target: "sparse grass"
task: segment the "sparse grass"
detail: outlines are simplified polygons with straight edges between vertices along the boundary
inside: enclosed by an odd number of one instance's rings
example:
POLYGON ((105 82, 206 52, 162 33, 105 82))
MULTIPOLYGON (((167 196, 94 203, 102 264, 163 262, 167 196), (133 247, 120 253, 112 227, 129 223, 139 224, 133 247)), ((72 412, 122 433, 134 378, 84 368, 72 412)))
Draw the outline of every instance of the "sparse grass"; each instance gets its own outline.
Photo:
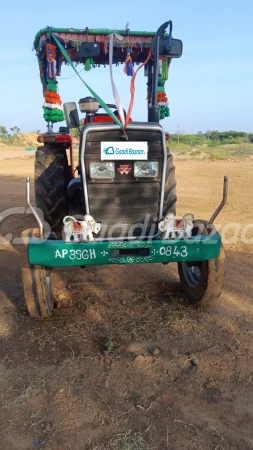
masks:
POLYGON ((116 348, 117 346, 113 340, 111 336, 109 336, 105 338, 104 345, 105 349, 108 353, 112 353, 116 348))
POLYGON ((181 143, 178 144, 173 142, 169 142, 168 144, 171 151, 175 158, 176 159, 205 159, 216 160, 237 159, 237 160, 246 158, 253 155, 253 143, 229 144, 215 146, 211 146, 203 145, 193 146, 181 143))
POLYGON ((138 432, 133 432, 129 430, 124 433, 120 433, 115 435, 111 437, 105 445, 96 447, 92 447, 92 450, 104 450, 108 449, 119 450, 155 450, 157 447, 150 446, 147 442, 145 438, 145 433, 148 433, 148 428, 144 433, 138 432))

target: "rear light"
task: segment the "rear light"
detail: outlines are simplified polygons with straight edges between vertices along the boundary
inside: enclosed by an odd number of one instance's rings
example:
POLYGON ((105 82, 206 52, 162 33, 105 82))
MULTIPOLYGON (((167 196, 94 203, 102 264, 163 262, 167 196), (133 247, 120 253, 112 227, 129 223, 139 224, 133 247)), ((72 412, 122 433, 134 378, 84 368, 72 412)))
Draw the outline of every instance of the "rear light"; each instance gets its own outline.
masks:
POLYGON ((134 175, 136 178, 145 177, 154 178, 158 176, 158 168, 159 170, 158 162, 148 161, 136 161, 134 164, 134 175))
POLYGON ((89 167, 90 169, 90 178, 93 179, 97 179, 114 178, 115 176, 115 164, 111 162, 109 163, 97 162, 93 162, 95 163, 90 163, 89 167))
POLYGON ((41 135, 37 137, 37 141, 40 143, 51 142, 55 142, 55 137, 53 136, 45 136, 41 135))
POLYGON ((71 141, 71 137, 70 135, 62 134, 42 134, 44 135, 40 135, 37 137, 37 141, 40 143, 54 143, 52 142, 59 143, 70 143, 71 141))

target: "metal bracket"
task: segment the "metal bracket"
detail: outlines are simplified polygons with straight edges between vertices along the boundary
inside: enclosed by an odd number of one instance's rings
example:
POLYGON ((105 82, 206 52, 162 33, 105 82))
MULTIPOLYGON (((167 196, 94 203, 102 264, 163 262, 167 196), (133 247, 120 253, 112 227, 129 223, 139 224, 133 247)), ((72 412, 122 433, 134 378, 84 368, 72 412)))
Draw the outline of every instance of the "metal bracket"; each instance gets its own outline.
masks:
POLYGON ((30 176, 26 177, 26 200, 27 204, 30 208, 38 224, 39 228, 39 237, 42 238, 44 233, 43 224, 39 216, 36 211, 31 204, 30 197, 30 176))
POLYGON ((220 212, 223 208, 227 202, 228 188, 228 176, 224 176, 223 193, 223 198, 220 204, 212 216, 209 221, 210 224, 213 224, 214 220, 216 219, 220 212))

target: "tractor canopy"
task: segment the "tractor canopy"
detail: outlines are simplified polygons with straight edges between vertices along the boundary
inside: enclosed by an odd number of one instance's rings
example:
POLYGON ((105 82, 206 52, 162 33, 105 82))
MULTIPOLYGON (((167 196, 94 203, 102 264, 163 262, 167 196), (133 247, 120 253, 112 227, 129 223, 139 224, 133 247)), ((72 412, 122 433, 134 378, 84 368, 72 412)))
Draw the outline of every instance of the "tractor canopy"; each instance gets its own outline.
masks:
POLYGON ((161 109, 168 114, 167 99, 164 89, 164 84, 168 77, 169 66, 172 58, 179 58, 182 53, 182 41, 172 38, 172 21, 167 21, 156 32, 136 31, 131 31, 127 28, 123 30, 58 28, 48 27, 40 30, 35 37, 34 46, 38 59, 40 70, 40 76, 43 87, 43 93, 45 98, 44 111, 44 117, 48 123, 64 120, 60 99, 57 93, 57 77, 60 77, 62 64, 70 65, 76 73, 82 80, 94 98, 104 107, 102 100, 94 95, 94 90, 88 86, 79 74, 81 65, 87 71, 97 67, 124 64, 124 71, 127 76, 134 77, 136 66, 145 65, 145 74, 148 78, 148 104, 150 108, 156 107, 156 113, 151 113, 150 121, 158 121, 164 115, 157 117, 157 111, 161 109), (169 26, 169 32, 165 32, 169 26))

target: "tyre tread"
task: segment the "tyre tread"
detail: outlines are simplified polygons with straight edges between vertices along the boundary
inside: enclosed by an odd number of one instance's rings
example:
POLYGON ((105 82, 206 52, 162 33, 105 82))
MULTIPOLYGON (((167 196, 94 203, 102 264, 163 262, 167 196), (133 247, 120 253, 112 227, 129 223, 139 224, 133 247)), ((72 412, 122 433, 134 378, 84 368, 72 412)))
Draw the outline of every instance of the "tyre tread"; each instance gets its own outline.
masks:
POLYGON ((173 160, 173 155, 170 153, 168 153, 167 158, 166 174, 165 181, 164 195, 163 210, 163 216, 165 216, 168 212, 172 212, 176 213, 176 203, 177 199, 176 192, 175 166, 174 167, 173 160))
POLYGON ((36 153, 35 166, 35 199, 37 208, 41 209, 44 215, 44 219, 49 225, 52 231, 58 234, 61 232, 62 226, 62 220, 64 216, 68 214, 67 195, 68 162, 65 148, 48 146, 39 147, 36 153))

